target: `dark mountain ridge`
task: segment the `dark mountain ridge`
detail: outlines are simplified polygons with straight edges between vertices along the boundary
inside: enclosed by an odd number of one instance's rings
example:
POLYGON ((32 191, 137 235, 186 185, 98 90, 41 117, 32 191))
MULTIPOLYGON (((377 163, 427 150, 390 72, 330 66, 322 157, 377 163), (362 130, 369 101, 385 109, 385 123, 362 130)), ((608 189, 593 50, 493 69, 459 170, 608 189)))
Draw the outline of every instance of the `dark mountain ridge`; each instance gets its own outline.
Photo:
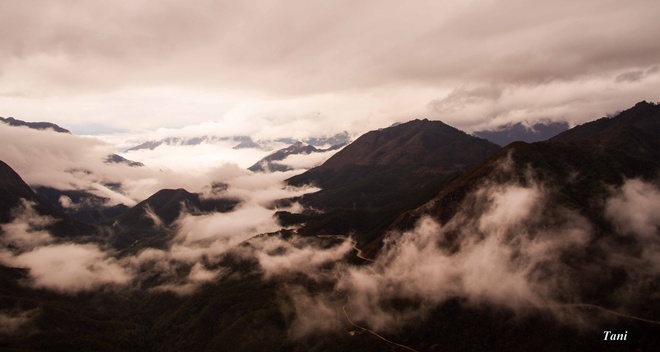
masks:
POLYGON ((12 117, 5 118, 0 117, 0 121, 5 123, 11 126, 19 127, 21 126, 25 126, 32 129, 43 130, 52 130, 56 132, 63 133, 71 133, 70 131, 59 126, 53 123, 47 122, 28 122, 16 119, 12 117))
POLYGON ((526 170, 533 170, 537 178, 555 188, 555 196, 562 198, 558 202, 580 210, 593 221, 602 224, 603 203, 601 198, 610 194, 610 186, 621 185, 625 179, 640 178, 651 181, 656 180, 660 174, 660 156, 657 152, 660 147, 660 106, 651 103, 641 102, 613 117, 601 119, 577 126, 547 141, 534 143, 515 142, 502 149, 492 157, 443 187, 435 198, 416 210, 406 213, 392 227, 400 230, 410 228, 421 215, 427 214, 444 223, 456 213, 464 196, 489 180, 502 183, 512 180, 522 183, 526 170), (495 170, 510 157, 515 171, 508 174, 500 174, 500 179, 492 179, 498 175, 495 170))
MULTIPOLYGON (((307 172, 311 173, 322 172, 339 169, 347 165, 376 165, 383 166, 404 165, 426 166, 434 168, 450 168, 472 164, 474 159, 482 158, 495 150, 500 149, 490 142, 470 136, 464 132, 438 121, 431 121, 426 120, 415 120, 380 130, 368 132, 359 138, 320 166, 307 172)), ((293 183, 297 182, 298 177, 290 179, 293 183)))
POLYGON ((549 142, 580 143, 589 143, 612 149, 616 149, 633 157, 646 159, 654 161, 660 160, 660 130, 657 123, 660 119, 660 106, 654 103, 643 101, 630 108, 621 112, 614 117, 606 117, 575 127, 552 138, 549 142))
POLYGON ((414 208, 423 203, 436 193, 440 186, 469 167, 485 159, 501 148, 493 143, 467 134, 439 121, 416 120, 364 134, 319 166, 286 180, 291 185, 313 184, 322 187, 321 191, 303 196, 299 201, 304 205, 323 210, 324 214, 311 216, 302 231, 311 233, 322 231, 346 233, 357 230, 359 240, 368 241, 385 228, 402 211, 414 208))
MULTIPOLYGON (((541 193, 534 203, 542 213, 536 218, 528 219, 518 227, 520 232, 509 234, 508 245, 511 250, 521 250, 515 245, 522 242, 541 243, 554 240, 545 234, 566 235, 567 240, 575 239, 574 231, 583 233, 584 243, 567 248, 560 257, 533 268, 529 275, 546 275, 547 271, 559 270, 567 279, 564 283, 571 294, 563 297, 559 301, 579 302, 620 309, 633 316, 656 317, 660 314, 660 303, 654 295, 657 290, 657 274, 646 271, 648 247, 657 245, 657 238, 652 235, 632 235, 618 225, 608 210, 609 201, 627 181, 633 180, 660 187, 660 158, 655 157, 654 151, 645 148, 658 144, 657 134, 660 130, 660 116, 657 105, 644 102, 611 118, 601 119, 574 128, 549 141, 533 143, 515 142, 502 149, 492 157, 444 186, 434 198, 425 204, 400 216, 389 229, 389 241, 373 240, 362 253, 368 256, 376 257, 384 241, 388 246, 396 246, 398 234, 415 228, 422 217, 429 216, 449 231, 438 236, 437 245, 450 253, 460 252, 463 246, 489 240, 494 233, 480 230, 480 220, 484 215, 484 208, 490 205, 488 196, 510 187, 516 189, 537 190, 541 193)), ((660 234, 657 224, 655 236, 660 234)), ((644 327, 635 327, 638 332, 644 327)))

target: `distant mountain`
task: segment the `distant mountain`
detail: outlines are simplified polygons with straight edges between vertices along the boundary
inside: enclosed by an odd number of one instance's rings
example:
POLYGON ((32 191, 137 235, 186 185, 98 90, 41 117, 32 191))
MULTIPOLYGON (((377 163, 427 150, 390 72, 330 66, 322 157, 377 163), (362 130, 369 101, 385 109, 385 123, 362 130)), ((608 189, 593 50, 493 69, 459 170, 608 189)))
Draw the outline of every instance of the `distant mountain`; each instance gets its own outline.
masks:
POLYGON ((162 145, 168 145, 191 146, 198 145, 204 143, 213 143, 221 141, 229 141, 238 143, 235 147, 236 149, 253 147, 254 143, 249 136, 226 137, 208 136, 202 136, 200 137, 193 137, 189 138, 177 137, 170 137, 159 140, 154 140, 145 142, 137 146, 128 149, 127 151, 133 151, 145 149, 153 150, 162 145))
POLYGON ((327 137, 314 137, 306 138, 302 139, 302 142, 316 147, 323 148, 335 147, 339 146, 343 146, 351 142, 351 136, 346 131, 327 137))
MULTIPOLYGON (((206 136, 186 138, 178 137, 170 137, 159 140, 154 140, 145 142, 137 146, 128 149, 127 151, 132 151, 144 149, 152 150, 162 145, 172 145, 189 146, 198 145, 204 143, 231 142, 237 143, 233 149, 255 148, 271 150, 274 142, 278 143, 295 144, 298 140, 291 138, 279 138, 272 140, 262 140, 254 141, 250 136, 230 136, 220 137, 219 136, 206 136)), ((339 145, 346 145, 350 140, 350 136, 346 131, 332 136, 303 138, 301 142, 320 148, 326 148, 339 145)))
POLYGON ((265 157, 247 169, 254 172, 266 172, 285 171, 292 170, 292 168, 276 161, 281 161, 292 155, 296 155, 316 153, 339 149, 345 145, 343 144, 333 145, 326 149, 320 149, 302 142, 297 142, 287 147, 279 150, 265 157))
POLYGON ((441 185, 468 168, 484 160, 499 150, 498 146, 486 140, 471 136, 439 121, 416 120, 365 134, 344 148, 321 165, 286 181, 292 185, 315 184, 323 189, 318 192, 306 195, 300 200, 303 204, 326 211, 321 215, 313 215, 304 227, 311 232, 319 230, 348 232, 355 231, 363 233, 360 239, 366 241, 387 227, 393 218, 403 211, 414 208, 435 195, 441 185))
POLYGON ((170 137, 160 140, 156 140, 145 142, 137 146, 127 149, 127 151, 133 151, 146 149, 153 150, 161 145, 178 146, 190 146, 199 145, 203 143, 215 143, 225 141, 237 143, 233 148, 235 149, 252 148, 260 148, 261 146, 253 141, 249 136, 236 136, 228 137, 206 136, 199 137, 186 138, 178 137, 170 137))
POLYGON ((309 154, 319 152, 320 150, 310 145, 306 145, 301 142, 297 142, 288 147, 279 150, 267 156, 248 168, 250 171, 257 172, 287 171, 291 169, 289 166, 278 163, 275 161, 280 161, 291 155, 309 154))
POLYGON ((117 154, 109 154, 104 161, 104 162, 110 164, 125 164, 132 167, 143 167, 144 165, 143 163, 130 160, 127 159, 117 154))
POLYGON ((484 130, 475 132, 474 135, 488 140, 501 146, 505 146, 516 141, 521 141, 529 143, 543 141, 555 136, 562 132, 567 130, 569 126, 567 122, 556 122, 548 121, 546 122, 539 122, 532 125, 527 125, 520 123, 503 125, 493 130, 484 130))
POLYGON ((47 122, 28 122, 16 119, 12 117, 4 118, 0 117, 0 122, 3 122, 11 126, 17 126, 15 127, 25 126, 32 129, 43 130, 52 130, 56 132, 63 133, 70 133, 70 131, 59 126, 53 123, 47 122))
POLYGON ((93 234, 93 227, 75 221, 62 212, 45 201, 34 192, 11 167, 0 160, 0 223, 6 223, 12 221, 14 217, 12 211, 22 205, 22 199, 33 204, 37 213, 43 216, 50 216, 56 221, 47 227, 53 235, 63 237, 74 237, 93 234))

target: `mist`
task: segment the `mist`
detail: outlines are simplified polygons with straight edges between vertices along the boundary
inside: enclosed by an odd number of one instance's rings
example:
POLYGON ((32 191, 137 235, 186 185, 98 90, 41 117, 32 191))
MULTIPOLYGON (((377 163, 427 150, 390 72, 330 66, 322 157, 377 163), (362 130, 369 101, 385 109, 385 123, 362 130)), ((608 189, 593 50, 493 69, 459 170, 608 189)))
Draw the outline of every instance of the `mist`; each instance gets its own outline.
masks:
MULTIPOLYGON (((251 239, 265 279, 288 283, 281 288, 284 311, 296 314, 289 333, 292 338, 301 338, 324 331, 336 331, 346 320, 343 311, 351 320, 376 331, 394 334, 407 326, 418 324, 449 300, 457 299, 463 304, 475 307, 492 306, 507 309, 523 317, 535 311, 547 314, 560 323, 584 330, 593 325, 593 318, 571 308, 573 304, 583 304, 583 292, 590 289, 591 283, 610 270, 623 267, 629 276, 618 283, 606 300, 623 311, 644 294, 644 283, 658 276, 659 251, 657 209, 649 204, 657 204, 658 186, 631 179, 619 188, 612 188, 612 193, 606 200, 605 215, 621 227, 620 237, 629 233, 638 234, 643 251, 643 257, 638 259, 630 248, 620 248, 606 239, 598 236, 589 220, 575 211, 560 206, 553 200, 554 190, 541 182, 529 169, 524 180, 514 181, 515 177, 491 179, 510 180, 506 182, 487 181, 463 199, 459 212, 443 225, 429 216, 422 217, 413 229, 403 232, 392 231, 387 235, 383 249, 373 262, 362 265, 351 265, 342 260, 350 250, 350 236, 334 246, 322 245, 323 238, 292 239, 286 242, 275 237, 251 239), (582 267, 565 258, 583 258, 590 248, 599 248, 605 256, 598 261, 598 267, 582 267), (301 276, 318 283, 313 290, 301 280, 301 276)), ((512 171, 509 158, 496 172, 505 175, 512 171)))

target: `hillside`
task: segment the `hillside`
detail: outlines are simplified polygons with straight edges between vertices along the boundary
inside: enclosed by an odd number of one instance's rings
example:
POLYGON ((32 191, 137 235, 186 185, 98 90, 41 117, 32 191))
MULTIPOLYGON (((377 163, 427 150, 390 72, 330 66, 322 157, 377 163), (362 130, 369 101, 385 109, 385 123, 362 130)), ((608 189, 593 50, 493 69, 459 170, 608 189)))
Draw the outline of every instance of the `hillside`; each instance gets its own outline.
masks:
POLYGON ((414 208, 435 195, 441 185, 465 170, 494 154, 500 148, 491 142, 471 136, 439 121, 415 120, 380 130, 368 132, 344 148, 321 165, 286 181, 292 185, 315 184, 323 190, 307 195, 300 200, 302 204, 323 210, 324 214, 311 216, 303 231, 310 233, 320 231, 344 233, 357 230, 359 241, 368 242, 385 229, 394 218, 403 211, 414 208))
MULTIPOLYGON (((553 243, 558 246, 577 241, 551 264, 539 264, 538 270, 555 270, 558 265, 569 280, 565 281, 572 291, 571 300, 607 306, 627 305, 631 314, 652 316, 660 313, 657 301, 653 296, 655 284, 647 285, 647 280, 655 280, 654 274, 644 272, 645 260, 651 260, 651 254, 644 249, 655 246, 660 223, 651 215, 654 210, 640 208, 640 204, 651 201, 660 185, 660 158, 653 158, 654 151, 638 148, 657 144, 657 134, 660 130, 660 117, 656 106, 644 103, 613 117, 578 126, 549 141, 529 144, 520 141, 511 144, 477 167, 444 186, 436 197, 418 208, 402 215, 389 229, 391 234, 414 229, 421 219, 429 217, 443 226, 443 235, 438 236, 438 245, 451 253, 475 243, 503 240, 502 245, 516 251, 519 261, 538 260, 524 257, 525 249, 520 243, 553 243), (630 290, 636 291, 634 304, 622 297, 630 290), (525 216, 524 221, 514 226, 510 223, 519 216, 525 216), (496 230, 488 230, 487 224, 494 221, 498 223, 496 230), (613 259, 641 257, 639 261, 613 259), (497 211, 492 211, 492 207, 507 207, 497 211)), ((379 245, 385 241, 374 241, 365 251, 374 258, 380 250, 379 245)), ((390 237, 389 247, 395 245, 397 237, 390 237)))
POLYGON ((660 119, 660 105, 643 101, 631 108, 621 112, 614 117, 606 117, 575 127, 552 138, 550 142, 577 143, 588 143, 618 150, 632 157, 656 161, 660 160, 660 131, 658 127, 660 119))

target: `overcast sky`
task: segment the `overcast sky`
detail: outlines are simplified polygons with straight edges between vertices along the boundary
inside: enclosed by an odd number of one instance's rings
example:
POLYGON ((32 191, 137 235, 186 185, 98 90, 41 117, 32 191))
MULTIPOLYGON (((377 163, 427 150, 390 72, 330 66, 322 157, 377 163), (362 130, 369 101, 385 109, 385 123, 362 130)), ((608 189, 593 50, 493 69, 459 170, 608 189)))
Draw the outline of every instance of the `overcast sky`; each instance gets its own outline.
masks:
POLYGON ((293 135, 297 137, 347 131, 357 133, 416 118, 438 119, 468 131, 526 120, 548 119, 582 123, 629 107, 640 100, 660 101, 660 0, 602 0, 378 1, 22 1, 0 0, 0 115, 31 121, 51 121, 82 134, 118 132, 175 134, 184 125, 188 134, 250 134, 262 137, 293 135))

